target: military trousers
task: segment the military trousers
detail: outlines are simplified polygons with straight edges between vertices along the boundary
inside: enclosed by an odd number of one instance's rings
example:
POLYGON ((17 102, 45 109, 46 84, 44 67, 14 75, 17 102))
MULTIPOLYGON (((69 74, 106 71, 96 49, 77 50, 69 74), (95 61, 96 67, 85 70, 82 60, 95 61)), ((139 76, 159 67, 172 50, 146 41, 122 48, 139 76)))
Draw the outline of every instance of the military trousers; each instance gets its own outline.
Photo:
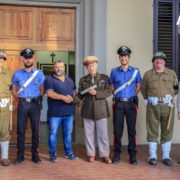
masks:
POLYGON ((137 113, 136 104, 132 101, 128 101, 130 102, 115 102, 114 109, 113 119, 114 135, 114 153, 116 153, 120 154, 122 145, 121 140, 123 134, 124 126, 124 120, 126 116, 127 129, 128 131, 128 141, 129 139, 128 148, 128 152, 130 156, 135 157, 137 152, 136 149, 136 119, 137 113))
POLYGON ((10 132, 10 115, 9 106, 5 106, 7 107, 1 107, 0 110, 0 142, 5 142, 10 140, 11 139, 10 132))
POLYGON ((40 126, 40 116, 41 108, 36 104, 32 102, 21 101, 21 99, 18 106, 17 119, 17 141, 18 155, 23 156, 24 156, 24 152, 25 146, 24 147, 25 141, 25 134, 27 126, 27 121, 29 116, 30 120, 32 132, 32 148, 31 153, 32 151, 32 156, 36 156, 37 155, 39 150, 39 146, 40 126))
POLYGON ((173 135, 174 117, 174 107, 172 110, 172 114, 170 122, 170 126, 168 130, 167 127, 167 126, 170 113, 170 107, 167 106, 169 105, 162 103, 157 104, 159 105, 153 106, 152 104, 148 103, 147 105, 146 112, 146 118, 147 136, 147 141, 150 142, 156 142, 158 141, 159 133, 159 126, 160 128, 160 141, 162 144, 166 142, 171 141, 173 135))
POLYGON ((85 144, 88 157, 89 156, 95 156, 96 144, 97 141, 99 152, 99 156, 102 157, 109 157, 110 150, 109 143, 108 133, 107 124, 107 118, 105 118, 97 120, 83 118, 84 125, 85 137, 85 144))

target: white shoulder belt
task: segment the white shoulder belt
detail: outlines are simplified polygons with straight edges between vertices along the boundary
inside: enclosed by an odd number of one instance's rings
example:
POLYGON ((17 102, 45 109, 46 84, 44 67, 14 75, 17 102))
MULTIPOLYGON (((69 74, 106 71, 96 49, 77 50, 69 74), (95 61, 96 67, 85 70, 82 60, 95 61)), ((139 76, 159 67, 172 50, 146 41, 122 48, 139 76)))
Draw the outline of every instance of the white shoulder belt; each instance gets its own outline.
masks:
POLYGON ((114 95, 115 95, 128 86, 131 85, 131 84, 134 80, 138 72, 138 71, 136 68, 130 80, 125 83, 118 88, 114 91, 114 95))
POLYGON ((38 74, 39 70, 38 70, 34 71, 34 72, 30 78, 26 81, 20 89, 19 88, 18 94, 24 90, 32 81, 36 76, 38 74))

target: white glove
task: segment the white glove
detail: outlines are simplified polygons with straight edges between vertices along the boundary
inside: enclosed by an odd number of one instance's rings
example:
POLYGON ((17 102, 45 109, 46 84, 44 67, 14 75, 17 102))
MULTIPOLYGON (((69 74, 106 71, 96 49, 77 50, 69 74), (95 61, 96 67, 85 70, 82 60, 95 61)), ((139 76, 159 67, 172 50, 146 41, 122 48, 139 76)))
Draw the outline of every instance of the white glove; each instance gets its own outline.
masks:
POLYGON ((9 111, 13 111, 14 110, 13 105, 9 105, 9 111))
POLYGON ((144 99, 144 104, 146 107, 148 103, 148 99, 144 99))

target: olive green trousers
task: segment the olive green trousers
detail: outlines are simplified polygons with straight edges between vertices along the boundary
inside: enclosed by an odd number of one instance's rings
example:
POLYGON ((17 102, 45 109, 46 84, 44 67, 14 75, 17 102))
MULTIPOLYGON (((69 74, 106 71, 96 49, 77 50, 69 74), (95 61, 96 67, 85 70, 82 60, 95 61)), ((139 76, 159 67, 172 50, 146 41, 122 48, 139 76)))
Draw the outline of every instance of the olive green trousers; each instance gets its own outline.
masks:
POLYGON ((9 141, 11 139, 10 132, 10 113, 8 105, 7 107, 0 108, 0 142, 2 142, 9 141))
POLYGON ((163 103, 159 103, 158 105, 154 106, 152 104, 148 103, 147 105, 146 112, 146 118, 147 136, 147 141, 150 142, 158 142, 159 132, 160 129, 160 143, 162 143, 162 144, 166 142, 171 141, 173 135, 174 117, 174 107, 172 110, 172 115, 171 117, 169 129, 167 129, 167 126, 170 113, 171 109, 168 105, 163 103))

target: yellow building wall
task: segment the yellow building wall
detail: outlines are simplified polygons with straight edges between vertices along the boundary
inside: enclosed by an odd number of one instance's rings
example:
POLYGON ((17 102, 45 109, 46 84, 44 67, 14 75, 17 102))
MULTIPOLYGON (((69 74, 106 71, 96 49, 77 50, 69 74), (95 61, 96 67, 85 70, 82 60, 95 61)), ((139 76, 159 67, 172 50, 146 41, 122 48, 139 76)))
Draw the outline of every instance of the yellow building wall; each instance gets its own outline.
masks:
MULTIPOLYGON (((151 61, 153 53, 153 0, 108 0, 107 9, 107 71, 109 75, 112 68, 119 66, 119 59, 117 53, 117 49, 122 45, 126 45, 131 48, 132 52, 130 61, 130 65, 140 68, 141 76, 143 77, 145 71, 146 71, 152 67, 151 61)), ((146 110, 143 103, 143 99, 141 94, 139 92, 139 107, 137 119, 137 144, 143 144, 147 143, 146 138, 146 110)), ((176 117, 175 119, 174 136, 172 142, 177 144, 180 140, 178 137, 178 131, 180 128, 180 120, 179 123, 176 117)), ((128 143, 126 124, 125 127, 122 142, 124 145, 128 143)), ((112 123, 112 115, 109 121, 109 134, 112 141, 112 134, 113 130, 112 123)), ((112 102, 110 97, 109 102, 112 102)))

